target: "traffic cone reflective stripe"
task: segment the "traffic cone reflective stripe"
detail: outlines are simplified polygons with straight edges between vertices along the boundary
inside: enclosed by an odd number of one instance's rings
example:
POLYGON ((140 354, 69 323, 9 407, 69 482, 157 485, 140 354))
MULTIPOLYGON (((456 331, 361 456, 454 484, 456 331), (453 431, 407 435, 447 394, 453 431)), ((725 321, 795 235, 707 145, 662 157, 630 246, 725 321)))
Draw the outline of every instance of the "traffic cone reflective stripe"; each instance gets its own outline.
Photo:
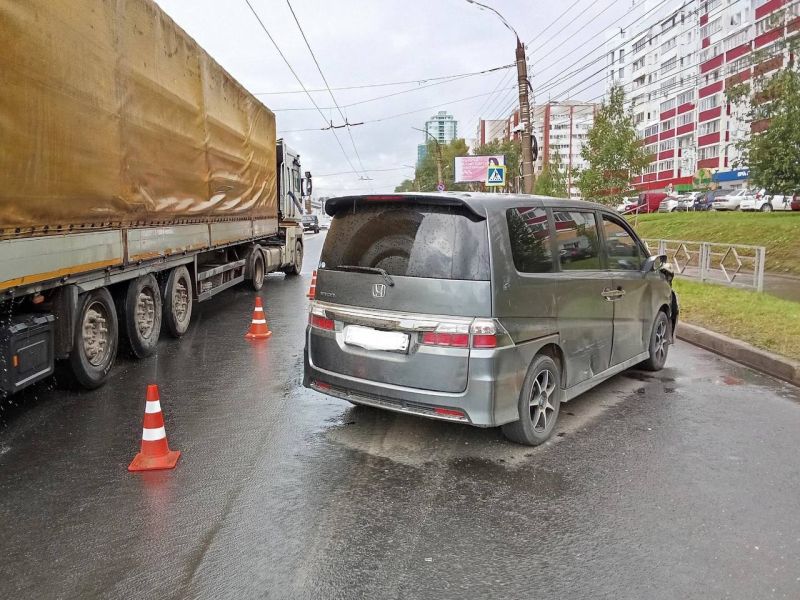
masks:
POLYGON ((316 293, 317 276, 317 272, 318 271, 314 270, 312 275, 312 279, 309 291, 307 295, 308 299, 315 299, 316 293))
POLYGON ((163 414, 161 410, 158 388, 156 385, 148 385, 142 435, 141 450, 135 457, 127 469, 131 471, 138 471, 174 468, 180 455, 180 451, 170 451, 168 444, 164 425, 163 414))
POLYGON ((248 339, 264 339, 270 337, 272 334, 268 327, 260 297, 256 297, 254 309, 250 327, 245 337, 248 339))

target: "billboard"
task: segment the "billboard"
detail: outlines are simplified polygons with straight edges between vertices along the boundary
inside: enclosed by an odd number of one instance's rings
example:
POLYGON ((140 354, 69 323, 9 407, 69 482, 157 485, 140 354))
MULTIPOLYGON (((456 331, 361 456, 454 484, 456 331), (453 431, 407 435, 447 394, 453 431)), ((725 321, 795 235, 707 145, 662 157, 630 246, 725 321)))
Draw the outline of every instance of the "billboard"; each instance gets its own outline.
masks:
POLYGON ((505 165, 505 159, 504 155, 493 155, 491 156, 467 156, 455 157, 455 182, 459 183, 466 182, 485 182, 487 177, 487 170, 490 165, 505 165))

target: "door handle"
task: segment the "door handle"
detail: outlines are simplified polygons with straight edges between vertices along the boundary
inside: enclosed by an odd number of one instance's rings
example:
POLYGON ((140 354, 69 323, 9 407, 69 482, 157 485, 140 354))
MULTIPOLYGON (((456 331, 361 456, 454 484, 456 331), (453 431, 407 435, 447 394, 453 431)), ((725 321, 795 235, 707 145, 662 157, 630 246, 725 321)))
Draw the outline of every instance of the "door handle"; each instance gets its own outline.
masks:
POLYGON ((608 301, 615 301, 620 299, 625 296, 625 291, 621 287, 617 287, 619 288, 613 290, 606 288, 600 294, 608 301))

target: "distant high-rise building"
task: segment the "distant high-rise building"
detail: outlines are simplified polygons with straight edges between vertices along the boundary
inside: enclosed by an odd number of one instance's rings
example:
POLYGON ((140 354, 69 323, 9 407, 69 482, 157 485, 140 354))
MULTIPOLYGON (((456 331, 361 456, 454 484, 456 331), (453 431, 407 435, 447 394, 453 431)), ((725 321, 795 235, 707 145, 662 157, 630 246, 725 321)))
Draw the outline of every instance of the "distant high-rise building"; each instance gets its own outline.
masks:
POLYGON ((476 135, 476 145, 481 146, 497 140, 502 141, 508 137, 507 132, 507 126, 508 124, 506 119, 498 120, 489 120, 479 119, 476 135))
MULTIPOLYGON (((453 115, 448 114, 447 111, 439 111, 436 115, 432 116, 425 124, 425 131, 432 136, 441 144, 448 144, 458 137, 458 122, 454 119, 453 115)), ((429 138, 426 134, 426 143, 429 138)))
POLYGON ((427 144, 419 144, 417 148, 417 165, 420 165, 423 160, 427 155, 427 144))

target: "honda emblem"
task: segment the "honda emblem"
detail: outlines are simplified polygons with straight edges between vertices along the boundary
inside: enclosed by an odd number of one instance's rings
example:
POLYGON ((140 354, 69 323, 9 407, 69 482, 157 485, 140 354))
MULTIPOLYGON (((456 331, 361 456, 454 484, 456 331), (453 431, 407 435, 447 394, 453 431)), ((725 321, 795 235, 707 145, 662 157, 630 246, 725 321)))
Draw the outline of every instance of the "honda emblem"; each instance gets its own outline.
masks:
POLYGON ((373 284, 372 293, 373 297, 377 298, 381 298, 385 297, 386 291, 386 285, 382 283, 373 284))

